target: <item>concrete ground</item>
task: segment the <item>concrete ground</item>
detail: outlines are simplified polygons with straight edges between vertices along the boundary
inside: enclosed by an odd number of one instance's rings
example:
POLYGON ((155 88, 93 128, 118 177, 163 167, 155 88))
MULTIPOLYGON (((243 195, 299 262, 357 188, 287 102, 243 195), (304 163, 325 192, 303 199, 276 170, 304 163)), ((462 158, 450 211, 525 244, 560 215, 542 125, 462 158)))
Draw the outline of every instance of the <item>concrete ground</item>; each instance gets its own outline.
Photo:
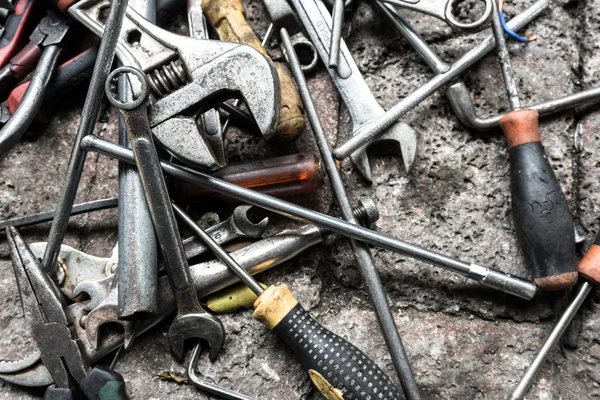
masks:
MULTIPOLYGON (((480 133, 464 127, 452 113, 442 92, 435 94, 403 119, 419 133, 419 154, 412 172, 406 174, 397 156, 372 152, 373 185, 366 185, 348 163, 343 164, 344 177, 352 200, 370 196, 377 201, 382 217, 375 227, 378 231, 460 259, 530 278, 514 235, 510 206, 508 158, 504 138, 499 131, 480 133)), ((443 270, 387 251, 372 249, 423 399, 503 399, 509 396, 565 306, 564 296, 539 295, 529 303, 482 287, 443 270)), ((550 9, 523 31, 540 34, 539 40, 526 44, 510 42, 510 49, 523 103, 530 104, 600 85, 600 0, 552 1, 550 9)), ((396 380, 392 365, 347 241, 336 236, 261 277, 263 283, 287 283, 306 308, 324 325, 355 344, 396 380)), ((204 378, 255 397, 267 399, 316 399, 320 397, 286 347, 246 312, 221 316, 228 335, 224 350, 214 365, 203 358, 198 371, 204 378)), ((60 193, 84 95, 67 100, 48 128, 35 127, 0 165, 0 218, 6 218, 54 208, 60 193)), ((600 226, 600 113, 593 108, 580 112, 567 112, 542 120, 541 135, 552 164, 566 194, 578 227, 589 242, 600 226)), ((346 17, 345 38, 373 94, 386 109, 433 77, 427 66, 366 1, 357 0, 346 17)), ((600 397, 600 296, 595 292, 584 305, 582 331, 578 349, 555 348, 528 399, 580 399, 600 397)), ((125 378, 132 399, 210 398, 190 386, 158 378, 165 371, 184 376, 185 367, 172 358, 166 338, 168 322, 139 338, 131 350, 121 355, 117 368, 125 378)), ((27 334, 4 239, 0 244, 0 300, 1 358, 14 360, 27 354, 31 341, 27 334)), ((65 243, 99 257, 108 255, 117 238, 117 218, 114 210, 73 218, 65 243)), ((508 111, 498 60, 490 54, 463 76, 482 116, 508 111)), ((347 137, 352 125, 327 74, 322 66, 308 80, 332 146, 347 137)), ((446 61, 452 62, 490 33, 456 34, 438 20, 410 12, 404 15, 446 61)), ((228 134, 228 154, 232 162, 303 151, 317 151, 310 131, 294 144, 277 148, 246 132, 233 128, 228 134)), ((117 164, 106 157, 89 153, 78 197, 79 202, 117 195, 117 164)), ((327 185, 314 196, 299 197, 294 201, 322 212, 338 213, 327 185)), ((95 134, 116 142, 116 111, 104 107, 95 134)), ((251 24, 261 36, 268 24, 261 0, 245 2, 251 24)), ((43 390, 26 389, 0 382, 0 399, 39 398, 43 390)), ((46 240, 49 224, 21 230, 29 242, 46 240)), ((509 19, 533 1, 505 3, 505 11, 509 19)), ((269 234, 296 225, 274 215, 269 234)), ((274 41, 271 54, 279 55, 274 41)), ((184 31, 182 20, 176 28, 184 31)))

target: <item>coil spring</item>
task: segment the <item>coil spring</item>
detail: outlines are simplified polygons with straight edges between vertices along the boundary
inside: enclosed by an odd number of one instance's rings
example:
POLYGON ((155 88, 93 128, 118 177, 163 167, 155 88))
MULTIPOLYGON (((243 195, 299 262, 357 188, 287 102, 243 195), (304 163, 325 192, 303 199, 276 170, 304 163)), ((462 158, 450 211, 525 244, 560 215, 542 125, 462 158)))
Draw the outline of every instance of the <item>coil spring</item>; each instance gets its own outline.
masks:
POLYGON ((159 67, 147 74, 148 79, 150 86, 156 97, 159 98, 165 96, 183 86, 188 82, 187 75, 180 60, 175 60, 166 65, 159 67))

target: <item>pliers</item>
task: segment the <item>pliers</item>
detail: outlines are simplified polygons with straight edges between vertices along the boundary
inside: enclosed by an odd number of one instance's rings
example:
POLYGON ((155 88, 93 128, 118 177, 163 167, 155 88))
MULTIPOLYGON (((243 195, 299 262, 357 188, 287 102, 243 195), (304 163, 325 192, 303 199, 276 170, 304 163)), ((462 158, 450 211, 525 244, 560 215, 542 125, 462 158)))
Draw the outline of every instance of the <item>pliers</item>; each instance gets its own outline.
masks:
POLYGON ((25 318, 37 347, 41 354, 41 360, 51 374, 55 384, 46 390, 44 398, 56 400, 97 399, 127 399, 123 377, 114 371, 96 367, 88 374, 89 367, 84 360, 76 340, 72 336, 60 292, 55 284, 43 270, 39 261, 29 248, 17 230, 13 226, 6 229, 14 272, 17 282, 25 318))

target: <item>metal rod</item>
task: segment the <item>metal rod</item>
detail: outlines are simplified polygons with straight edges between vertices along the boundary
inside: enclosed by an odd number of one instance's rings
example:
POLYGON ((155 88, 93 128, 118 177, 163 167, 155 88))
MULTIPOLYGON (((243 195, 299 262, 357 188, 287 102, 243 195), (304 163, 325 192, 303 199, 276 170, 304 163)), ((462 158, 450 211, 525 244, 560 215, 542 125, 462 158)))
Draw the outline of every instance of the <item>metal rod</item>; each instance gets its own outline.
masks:
POLYGON ((504 35, 505 33, 500 20, 499 10, 497 0, 492 0, 492 16, 491 23, 493 35, 496 43, 497 53, 500 62, 510 106, 513 111, 521 108, 517 87, 513 72, 509 53, 504 35))
POLYGON ((179 207, 172 201, 172 205, 175 212, 192 230, 212 252, 238 276, 242 282, 246 285, 258 296, 263 294, 264 290, 258 282, 243 268, 206 232, 196 224, 196 222, 190 217, 179 207))
MULTIPOLYGON (((400 118, 442 87, 449 83, 468 69, 495 47, 494 37, 489 36, 456 61, 447 72, 436 76, 406 97, 391 108, 379 118, 361 128, 346 142, 334 149, 333 154, 339 160, 344 159, 375 138, 381 136, 400 118)), ((507 23, 511 29, 517 30, 536 17, 548 8, 549 0, 538 0, 530 7, 507 23)))
MULTIPOLYGON (((368 244, 350 239, 350 242, 356 262, 366 283, 372 304, 404 393, 407 399, 421 399, 412 368, 401 339, 379 275, 376 269, 368 244)), ((285 49, 289 65, 297 84, 322 160, 327 171, 334 195, 342 213, 343 218, 351 224, 359 225, 353 214, 352 207, 349 199, 337 164, 331 153, 331 149, 328 142, 300 64, 287 30, 283 28, 280 32, 282 43, 285 49)))
POLYGON ((334 0, 333 4, 332 15, 332 24, 331 39, 329 55, 329 68, 337 68, 339 60, 340 50, 340 45, 342 33, 344 18, 344 0, 334 0))
MULTIPOLYGON (((534 297, 536 290, 535 284, 526 280, 494 269, 466 263, 458 259, 452 258, 371 230, 288 202, 213 177, 207 174, 184 167, 180 167, 165 161, 160 161, 164 172, 176 178, 242 201, 303 222, 308 222, 323 228, 370 244, 377 247, 385 249, 431 264, 435 265, 479 282, 483 285, 503 291, 525 299, 530 299, 534 297)), ((88 151, 95 151, 129 163, 135 163, 133 152, 116 144, 104 140, 92 135, 82 140, 82 148, 88 151)))
POLYGON ((76 196, 86 157, 86 152, 80 146, 82 140, 92 133, 104 98, 104 86, 114 58, 117 43, 127 5, 128 0, 112 0, 110 6, 105 29, 99 48, 91 80, 86 97, 76 138, 74 143, 64 184, 61 197, 56 208, 56 215, 53 221, 42 263, 43 269, 53 277, 56 263, 59 254, 61 245, 65 235, 70 215, 76 196))
MULTIPOLYGON (((19 227, 28 226, 50 221, 54 218, 56 211, 52 210, 26 216, 13 218, 2 221, 0 221, 0 229, 4 229, 8 226, 19 227)), ((118 197, 114 197, 74 205, 71 211, 71 216, 102 210, 116 208, 118 205, 118 197)))
POLYGON ((581 286, 574 300, 565 311, 555 326, 534 360, 517 387, 511 396, 511 400, 519 400, 523 399, 551 351, 565 331, 594 286, 588 282, 584 282, 581 286))

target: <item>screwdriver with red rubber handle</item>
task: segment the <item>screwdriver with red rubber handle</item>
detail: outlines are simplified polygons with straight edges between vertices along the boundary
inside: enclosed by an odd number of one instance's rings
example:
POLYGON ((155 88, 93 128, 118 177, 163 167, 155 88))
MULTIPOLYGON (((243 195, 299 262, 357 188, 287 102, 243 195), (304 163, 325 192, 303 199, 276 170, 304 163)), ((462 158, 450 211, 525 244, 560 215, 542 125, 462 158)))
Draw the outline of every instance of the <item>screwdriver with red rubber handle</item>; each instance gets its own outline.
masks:
POLYGON ((594 287, 600 286, 600 230, 596 236, 594 242, 584 257, 579 263, 578 268, 579 275, 585 279, 572 302, 563 314, 555 326, 541 349, 510 398, 512 400, 519 400, 523 399, 551 351, 563 334, 587 297, 594 287))
MULTIPOLYGON (((43 103, 36 117, 39 122, 46 124, 48 123, 59 100, 67 95, 72 93, 83 84, 87 83, 90 79, 92 70, 97 54, 98 48, 96 46, 86 50, 65 62, 58 67, 45 95, 46 99, 43 103)), ((13 114, 19 106, 22 99, 31 81, 26 81, 12 90, 7 100, 9 112, 13 114)))
POLYGON ((511 188, 512 210, 516 233, 527 264, 532 271, 535 282, 542 290, 549 291, 565 289, 574 285, 577 280, 574 228, 572 217, 563 192, 546 155, 540 140, 537 111, 521 109, 516 83, 512 71, 509 54, 504 38, 504 33, 500 19, 498 4, 493 0, 492 28, 512 111, 506 114, 499 122, 508 143, 511 174, 511 188))
POLYGON ((175 214, 190 227, 195 234, 212 250, 214 254, 238 276, 258 297, 254 304, 255 309, 253 317, 271 330, 290 347, 307 372, 312 382, 327 400, 359 399, 402 399, 403 397, 391 380, 372 360, 353 344, 328 330, 320 324, 302 307, 286 285, 271 286, 265 290, 262 286, 180 208, 173 203, 175 214))

